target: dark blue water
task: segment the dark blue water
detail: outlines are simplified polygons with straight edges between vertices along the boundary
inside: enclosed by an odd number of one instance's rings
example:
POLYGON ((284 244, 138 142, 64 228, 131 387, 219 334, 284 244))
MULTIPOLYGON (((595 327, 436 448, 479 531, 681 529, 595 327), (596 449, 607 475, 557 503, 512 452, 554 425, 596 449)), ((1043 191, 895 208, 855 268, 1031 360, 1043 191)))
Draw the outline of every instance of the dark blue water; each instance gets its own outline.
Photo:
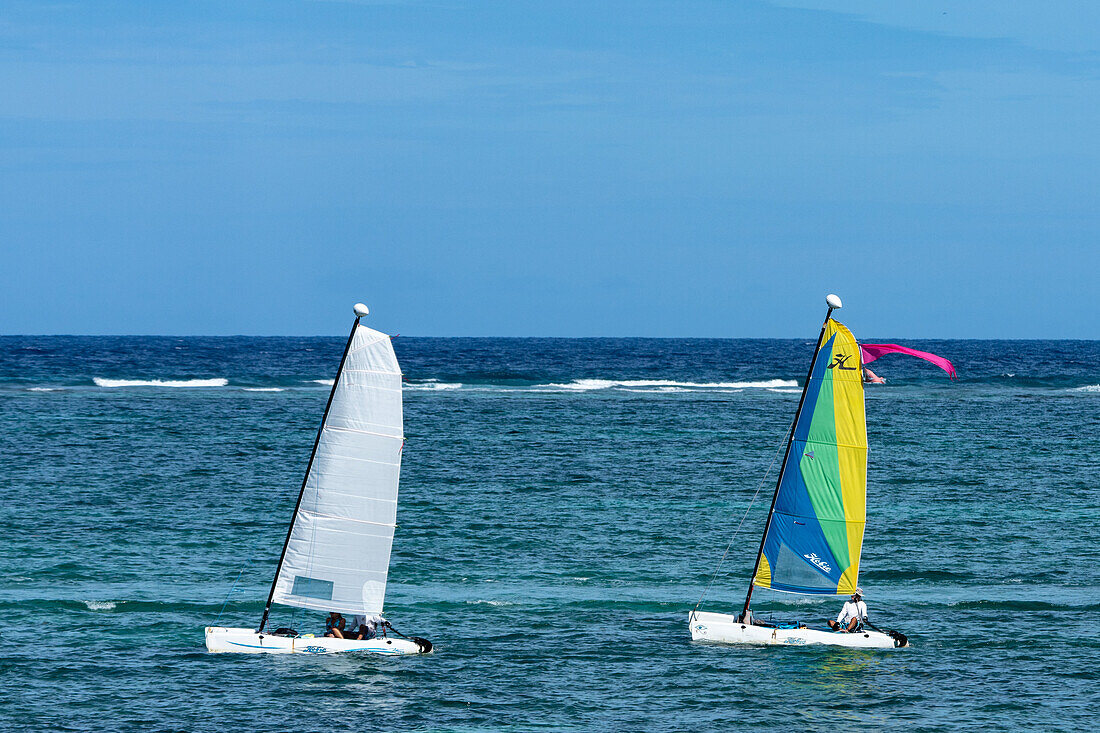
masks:
MULTIPOLYGON (((908 633, 914 648, 889 652, 803 648, 734 648, 691 643, 685 623, 771 461, 794 411, 812 347, 809 340, 690 340, 396 339, 406 377, 406 447, 387 613, 397 628, 433 639, 436 654, 402 659, 212 655, 203 650, 203 626, 257 623, 327 392, 343 339, 265 338, 0 337, 0 577, 4 618, 0 659, 0 726, 36 730, 510 730, 1091 729, 1100 713, 1100 571, 1095 560, 1100 533, 1100 342, 906 342, 954 359, 961 378, 954 382, 926 363, 892 355, 873 366, 889 383, 866 390, 870 456, 867 532, 861 578, 873 619, 908 633)), ((773 488, 765 484, 703 608, 738 609, 773 488)), ((757 612, 813 622, 837 614, 840 602, 757 592, 757 612)), ((273 622, 316 631, 322 615, 280 608, 273 622)))

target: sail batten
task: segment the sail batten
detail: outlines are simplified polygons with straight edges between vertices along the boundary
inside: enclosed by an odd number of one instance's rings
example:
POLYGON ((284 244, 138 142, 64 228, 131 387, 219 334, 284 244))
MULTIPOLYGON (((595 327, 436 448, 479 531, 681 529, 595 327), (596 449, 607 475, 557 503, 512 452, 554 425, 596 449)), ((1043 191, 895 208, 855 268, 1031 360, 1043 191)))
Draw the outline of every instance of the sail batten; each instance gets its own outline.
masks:
POLYGON ((319 435, 275 583, 273 602, 291 606, 353 614, 377 614, 382 612, 395 524, 400 466, 404 443, 402 411, 401 372, 388 335, 357 324, 342 367, 335 380, 331 402, 319 435))
POLYGON ((822 333, 819 350, 806 387, 804 400, 795 425, 762 546, 762 556, 753 580, 755 586, 800 594, 840 595, 852 592, 856 586, 865 522, 867 448, 860 349, 851 333, 843 325, 829 317, 822 333))
POLYGON ((368 524, 393 528, 396 528, 396 523, 390 522, 380 522, 363 519, 345 517, 317 512, 307 512, 307 513, 315 517, 334 519, 339 519, 351 522, 355 522, 363 524, 368 524))

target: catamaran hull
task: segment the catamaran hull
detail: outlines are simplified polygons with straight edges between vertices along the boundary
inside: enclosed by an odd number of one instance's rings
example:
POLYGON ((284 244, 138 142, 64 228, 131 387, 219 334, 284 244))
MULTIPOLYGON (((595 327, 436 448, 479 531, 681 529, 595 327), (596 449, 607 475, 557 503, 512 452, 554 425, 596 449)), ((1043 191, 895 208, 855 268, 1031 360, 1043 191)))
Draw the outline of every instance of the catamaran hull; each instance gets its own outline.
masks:
POLYGON ((848 633, 804 628, 784 629, 742 624, 732 615, 703 612, 689 613, 689 626, 693 641, 704 641, 733 644, 801 646, 808 645, 824 645, 855 648, 891 649, 900 646, 890 635, 871 630, 848 633))
POLYGON ((290 637, 259 634, 253 629, 214 627, 207 627, 205 631, 207 650, 217 653, 278 653, 323 654, 349 652, 376 654, 390 656, 426 653, 432 649, 429 643, 426 648, 411 640, 396 638, 383 638, 368 640, 351 640, 326 637, 290 637))

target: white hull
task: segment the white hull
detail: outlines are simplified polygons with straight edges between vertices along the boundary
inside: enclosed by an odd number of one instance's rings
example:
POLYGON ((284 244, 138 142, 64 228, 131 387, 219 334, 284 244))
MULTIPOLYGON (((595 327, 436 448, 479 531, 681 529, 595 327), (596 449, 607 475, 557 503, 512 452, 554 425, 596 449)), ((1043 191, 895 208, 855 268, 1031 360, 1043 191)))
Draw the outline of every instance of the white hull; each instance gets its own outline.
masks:
POLYGON ((893 637, 880 632, 869 630, 848 633, 806 628, 784 629, 742 624, 733 615, 702 612, 689 613, 689 627, 693 641, 706 641, 733 644, 801 646, 806 645, 824 645, 857 648, 891 649, 897 646, 893 637))
POLYGON ((344 652, 368 653, 392 656, 424 653, 421 646, 410 640, 398 638, 381 638, 360 641, 325 637, 292 637, 258 634, 254 629, 207 627, 205 631, 207 649, 211 652, 222 653, 289 653, 322 654, 344 652))

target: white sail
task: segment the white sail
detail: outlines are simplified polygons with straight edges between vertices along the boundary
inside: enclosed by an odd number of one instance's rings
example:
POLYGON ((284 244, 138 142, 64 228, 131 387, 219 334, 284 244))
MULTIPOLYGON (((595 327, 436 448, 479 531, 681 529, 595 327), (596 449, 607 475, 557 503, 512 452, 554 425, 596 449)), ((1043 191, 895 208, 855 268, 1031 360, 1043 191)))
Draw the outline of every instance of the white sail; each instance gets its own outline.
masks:
POLYGON ((388 335, 359 325, 355 330, 319 439, 277 579, 272 601, 286 605, 352 614, 376 614, 382 612, 394 529, 403 439, 401 372, 388 335))

